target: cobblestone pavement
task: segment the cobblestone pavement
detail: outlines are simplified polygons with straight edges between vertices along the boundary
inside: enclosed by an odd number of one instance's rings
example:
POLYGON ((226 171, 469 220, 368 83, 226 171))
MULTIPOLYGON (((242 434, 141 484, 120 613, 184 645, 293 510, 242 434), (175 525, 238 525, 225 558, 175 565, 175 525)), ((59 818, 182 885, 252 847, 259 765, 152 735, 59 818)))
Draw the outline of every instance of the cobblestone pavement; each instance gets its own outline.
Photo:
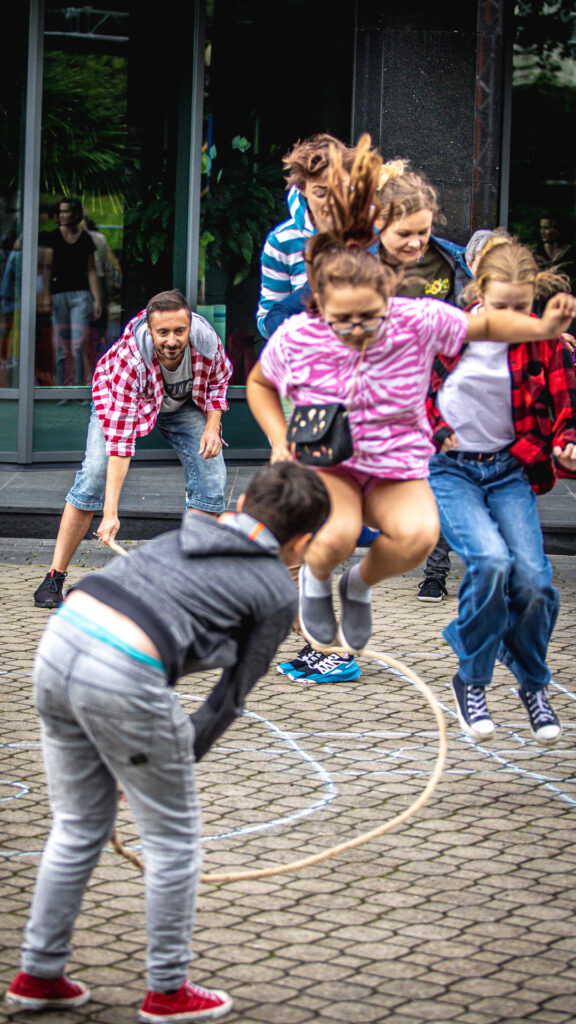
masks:
MULTIPOLYGON (((449 579, 449 598, 437 606, 416 601, 417 571, 377 588, 374 647, 399 658, 431 684, 447 718, 449 750, 446 772, 429 804, 401 828, 366 845, 297 874, 226 885, 201 887, 191 977, 203 984, 225 988, 235 997, 234 1024, 369 1024, 383 1020, 392 1024, 568 1024, 576 1019, 575 741, 574 630, 576 563, 566 556, 552 558, 563 605, 550 649, 554 703, 565 729, 556 749, 541 749, 531 737, 509 673, 499 666, 489 700, 499 727, 492 743, 482 746, 462 737, 448 686, 456 664, 440 633, 455 612, 459 569, 449 579)), ((292 682, 272 669, 251 696, 248 712, 198 768, 204 823, 205 871, 234 870, 297 859, 370 829, 405 808, 423 788, 436 761, 437 739, 432 711, 411 683, 376 663, 364 661, 362 678, 353 683, 309 685, 292 682)), ((49 817, 31 688, 32 654, 49 613, 33 608, 31 595, 46 569, 51 544, 0 541, 2 758, 1 961, 3 987, 17 969, 19 944, 49 817)), ((69 974, 90 984, 94 1000, 78 1012, 33 1014, 0 1011, 0 1020, 126 1024, 135 1020, 144 989, 143 880, 136 869, 108 848, 94 874, 77 927, 69 974)), ((85 541, 69 574, 72 581, 110 555, 85 541)), ((182 700, 191 707, 212 684, 207 677, 186 677, 178 687, 182 700)), ((124 842, 137 848, 138 838, 127 809, 120 811, 119 830, 124 842)), ((280 661, 294 655, 302 644, 294 634, 282 645, 280 661)))

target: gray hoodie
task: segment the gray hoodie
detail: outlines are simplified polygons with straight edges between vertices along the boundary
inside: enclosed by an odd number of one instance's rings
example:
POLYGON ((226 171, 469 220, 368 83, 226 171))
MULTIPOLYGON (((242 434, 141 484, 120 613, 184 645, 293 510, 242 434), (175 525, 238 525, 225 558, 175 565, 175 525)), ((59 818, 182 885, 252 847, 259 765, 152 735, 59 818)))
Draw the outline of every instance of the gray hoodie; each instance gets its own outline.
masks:
POLYGON ((160 536, 138 547, 126 557, 114 557, 104 568, 83 578, 76 587, 134 620, 158 647, 171 686, 184 674, 222 666, 224 672, 205 703, 191 716, 196 730, 195 752, 198 759, 242 710, 246 695, 267 669, 277 649, 289 631, 298 607, 295 586, 279 555, 279 543, 266 527, 256 532, 257 520, 243 513, 229 514, 222 522, 200 514, 185 513, 180 529, 160 536))

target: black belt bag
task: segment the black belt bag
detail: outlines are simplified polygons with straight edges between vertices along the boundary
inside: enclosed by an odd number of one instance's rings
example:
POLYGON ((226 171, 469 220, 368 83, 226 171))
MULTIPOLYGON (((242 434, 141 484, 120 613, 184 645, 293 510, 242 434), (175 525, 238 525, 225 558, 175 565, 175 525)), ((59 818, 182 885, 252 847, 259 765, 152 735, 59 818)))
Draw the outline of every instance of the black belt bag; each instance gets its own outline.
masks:
POLYGON ((295 406, 287 429, 287 441, 295 446, 296 459, 304 464, 319 466, 331 466, 347 460, 353 455, 354 448, 350 429, 348 410, 340 402, 323 405, 315 405, 295 406))
POLYGON ((287 442, 294 445, 296 459, 304 464, 316 466, 333 466, 345 461, 353 455, 354 449, 349 420, 349 412, 356 389, 359 372, 363 363, 367 343, 365 339, 352 378, 352 384, 347 406, 337 403, 295 406, 287 428, 287 442))

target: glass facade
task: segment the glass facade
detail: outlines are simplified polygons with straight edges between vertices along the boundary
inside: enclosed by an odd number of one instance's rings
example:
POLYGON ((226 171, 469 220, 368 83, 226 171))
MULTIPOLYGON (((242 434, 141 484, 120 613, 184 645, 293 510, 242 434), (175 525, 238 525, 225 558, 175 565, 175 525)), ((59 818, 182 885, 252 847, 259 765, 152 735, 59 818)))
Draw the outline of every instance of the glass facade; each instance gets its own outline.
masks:
MULTIPOLYGON (((174 0, 165 0, 162 17, 136 0, 121 0, 96 8, 82 0, 69 7, 56 0, 6 0, 2 23, 12 44, 2 64, 2 167, 0 173, 1 279, 0 332, 0 458, 22 462, 75 459, 82 453, 90 398, 89 387, 96 360, 115 341, 127 320, 144 307, 151 294, 179 286, 219 332, 234 366, 225 425, 229 457, 263 456, 268 444, 246 410, 244 384, 262 343, 255 326, 260 250, 266 233, 287 215, 281 157, 298 138, 324 130, 350 140, 352 114, 354 5, 336 23, 328 0, 279 0, 274 11, 297 34, 304 23, 308 34, 324 40, 315 57, 313 86, 294 93, 278 63, 276 47, 270 45, 270 11, 260 0, 197 0, 185 8, 174 0), (21 287, 28 295, 25 368, 21 375, 21 287), (23 209, 30 217, 28 242, 22 240, 23 209)), ((138 446, 147 456, 173 454, 155 432, 138 446)))
POLYGON ((282 157, 298 139, 324 131, 350 142, 351 132, 354 41, 354 4, 348 4, 335 19, 333 5, 325 0, 275 0, 273 24, 282 26, 280 39, 271 38, 271 6, 258 0, 208 0, 204 56, 205 66, 202 141, 201 216, 199 242, 198 311, 207 317, 222 337, 234 367, 232 387, 243 386, 263 342, 256 329, 255 318, 259 287, 259 254, 267 232, 288 216, 282 164, 282 157), (304 38, 323 40, 310 57, 310 83, 295 51, 304 38))
POLYGON ((573 2, 554 0, 544 5, 533 0, 524 0, 515 6, 510 169, 510 201, 509 226, 511 231, 535 250, 543 266, 556 268, 567 274, 571 281, 571 291, 576 288, 576 149, 573 143, 571 129, 576 120, 576 19, 573 2))
MULTIPOLYGON (((193 0, 190 5, 164 0, 162 12, 133 0, 119 0, 96 8, 82 0, 69 7, 56 0, 5 0, 1 10, 6 46, 0 76, 0 460, 23 462, 77 459, 82 452, 90 399, 89 384, 96 360, 155 292, 179 286, 219 332, 234 367, 225 426, 228 458, 264 457, 268 444, 247 411, 244 384, 263 342, 255 327, 261 246, 268 231, 287 216, 281 158, 297 140, 324 130, 349 141, 369 125, 376 139, 389 84, 399 76, 386 59, 385 31, 396 46, 398 25, 419 45, 415 30, 435 30, 434 16, 422 4, 406 15, 400 3, 390 4, 384 24, 381 5, 362 0, 335 13, 331 0, 273 0, 256 0, 193 0)), ((565 128, 573 122, 576 103, 576 28, 570 0, 517 0, 507 35, 514 38, 512 79, 503 99, 512 106, 511 132, 504 142, 504 164, 509 155, 509 228, 537 249, 543 264, 562 260, 574 283, 574 217, 576 210, 576 159, 565 128)), ((499 146, 505 119, 496 100, 487 99, 487 144, 499 146)), ((410 151, 411 120, 386 109, 385 125, 401 125, 402 151, 410 151)), ((498 78, 506 62, 498 49, 483 49, 486 75, 498 78)), ((172 455, 155 432, 139 446, 148 457, 172 455)), ((431 69, 434 96, 444 82, 431 69)), ((506 8, 495 0, 496 22, 506 8)), ((464 34, 468 49, 472 30, 466 21, 464 34)), ((474 183, 465 209, 474 208, 474 183)), ((501 209, 506 211, 506 178, 501 209)))
POLYGON ((18 389, 21 358, 22 219, 23 193, 25 113, 28 17, 26 4, 8 4, 2 10, 2 27, 4 38, 11 43, 5 46, 0 67, 0 453, 14 454, 17 449, 18 419, 18 389))

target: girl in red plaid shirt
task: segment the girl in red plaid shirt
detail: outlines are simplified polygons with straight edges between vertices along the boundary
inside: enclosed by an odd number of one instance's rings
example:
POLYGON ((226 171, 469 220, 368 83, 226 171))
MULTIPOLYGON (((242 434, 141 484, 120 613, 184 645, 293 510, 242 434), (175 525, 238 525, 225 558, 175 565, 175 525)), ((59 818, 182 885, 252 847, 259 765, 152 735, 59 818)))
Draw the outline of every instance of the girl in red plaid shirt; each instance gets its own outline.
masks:
MULTIPOLYGON (((442 533, 467 567, 459 592, 458 616, 443 632, 460 662, 452 683, 458 716, 462 729, 477 742, 489 739, 496 729, 485 699, 497 659, 508 667, 518 682, 518 696, 528 715, 531 731, 542 746, 556 743, 562 727, 546 696, 551 677, 546 661, 548 643, 558 614, 558 592, 552 585, 552 568, 545 554, 535 495, 553 487, 557 475, 576 474, 576 377, 569 348, 562 339, 513 345, 480 342, 463 348, 456 358, 436 361, 429 407, 438 452, 430 462, 430 481, 440 513, 442 533)), ((513 241, 486 249, 467 294, 477 299, 470 312, 510 310, 530 315, 535 299, 567 287, 568 282, 548 271, 540 271, 530 250, 513 241)))

